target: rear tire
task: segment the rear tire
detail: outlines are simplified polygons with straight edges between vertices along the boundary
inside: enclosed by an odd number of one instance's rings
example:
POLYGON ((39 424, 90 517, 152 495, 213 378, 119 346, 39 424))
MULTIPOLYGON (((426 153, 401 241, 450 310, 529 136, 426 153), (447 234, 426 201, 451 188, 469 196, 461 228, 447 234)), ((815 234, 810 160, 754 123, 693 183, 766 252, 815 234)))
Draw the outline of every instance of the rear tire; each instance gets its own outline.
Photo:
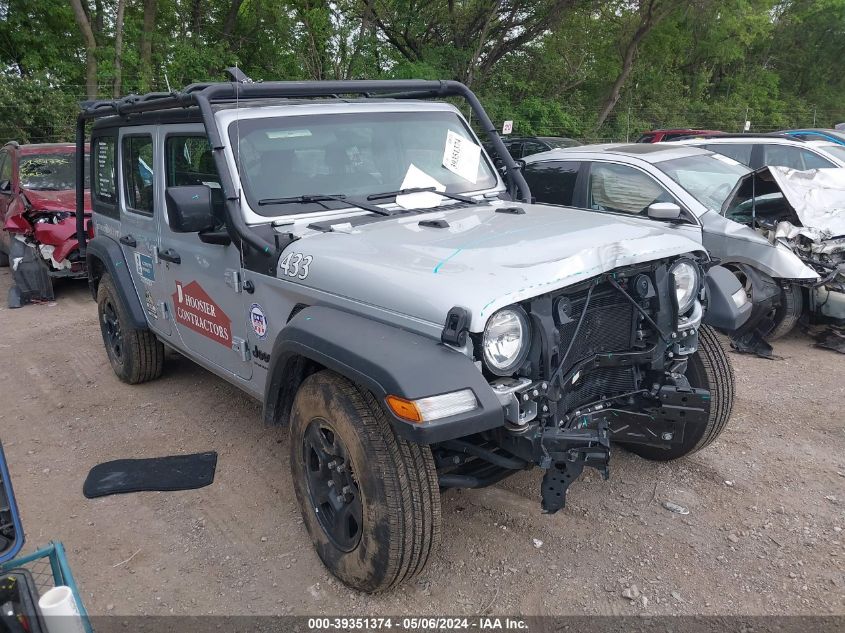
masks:
POLYGON ((9 258, 8 253, 7 253, 0 248, 0 267, 8 267, 9 265, 9 258))
POLYGON ((318 555, 330 572, 348 586, 368 593, 389 589, 420 573, 439 542, 441 512, 437 474, 429 447, 408 442, 397 436, 380 405, 371 394, 331 371, 322 371, 308 377, 299 388, 292 407, 290 436, 292 479, 304 521, 318 555))
POLYGON ((801 287, 796 284, 790 284, 786 289, 782 289, 781 294, 781 302, 773 315, 774 327, 763 337, 768 341, 773 341, 782 338, 794 328, 803 313, 803 293, 801 287))
POLYGON ((151 331, 132 327, 130 321, 109 274, 105 273, 99 281, 97 296, 98 315, 104 343, 112 368, 120 380, 129 384, 138 384, 158 378, 162 374, 165 352, 164 347, 151 331))
POLYGON ((710 407, 706 423, 700 426, 696 433, 686 433, 682 444, 669 449, 640 445, 626 445, 627 449, 644 458, 657 461, 669 461, 683 457, 703 449, 715 440, 727 426, 732 411, 735 389, 735 379, 729 357, 713 329, 703 325, 699 332, 699 347, 689 360, 686 375, 692 387, 708 389, 710 393, 710 407))

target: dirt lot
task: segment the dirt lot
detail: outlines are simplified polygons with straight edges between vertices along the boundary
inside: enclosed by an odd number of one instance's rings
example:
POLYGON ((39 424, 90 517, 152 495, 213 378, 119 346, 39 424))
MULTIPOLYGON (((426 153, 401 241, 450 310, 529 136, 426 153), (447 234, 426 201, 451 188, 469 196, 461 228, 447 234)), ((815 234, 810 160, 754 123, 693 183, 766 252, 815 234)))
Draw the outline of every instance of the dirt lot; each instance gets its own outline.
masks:
POLYGON ((568 508, 554 516, 541 515, 538 499, 541 470, 525 472, 487 490, 449 492, 443 496, 444 540, 433 562, 416 582, 376 598, 351 591, 331 579, 312 550, 291 489, 286 431, 262 425, 259 405, 223 381, 181 358, 170 358, 162 380, 134 388, 121 383, 113 375, 102 346, 93 303, 83 283, 59 286, 57 303, 5 310, 9 271, 0 268, 0 394, 0 436, 7 452, 31 550, 51 539, 63 540, 89 610, 95 614, 478 614, 845 614, 845 357, 814 347, 799 333, 776 345, 781 362, 732 355, 738 379, 738 398, 730 427, 712 447, 688 459, 657 465, 617 450, 608 483, 591 471, 571 488, 568 508), (100 461, 218 450, 217 480, 204 490, 169 493, 145 493, 86 500, 80 491, 88 470, 100 461), (664 500, 688 506, 688 516, 673 514, 661 507, 664 500), (647 600, 630 601, 621 594, 633 584, 647 600))

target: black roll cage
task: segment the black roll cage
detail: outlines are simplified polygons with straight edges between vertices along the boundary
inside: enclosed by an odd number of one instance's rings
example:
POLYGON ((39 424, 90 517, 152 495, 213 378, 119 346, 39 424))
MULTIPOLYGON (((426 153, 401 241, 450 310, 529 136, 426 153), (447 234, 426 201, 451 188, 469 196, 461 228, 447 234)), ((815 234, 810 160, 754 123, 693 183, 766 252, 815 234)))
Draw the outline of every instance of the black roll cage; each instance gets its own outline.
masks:
POLYGON ((274 247, 245 223, 237 203, 239 197, 225 162, 224 143, 215 122, 212 103, 235 102, 272 98, 338 97, 347 94, 402 99, 424 99, 454 97, 462 97, 468 102, 479 123, 506 167, 509 190, 518 194, 518 200, 528 203, 532 200, 528 185, 475 94, 465 85, 457 81, 441 80, 364 80, 252 82, 236 69, 227 70, 235 81, 191 84, 179 92, 162 92, 128 96, 118 100, 85 102, 77 119, 76 134, 76 230, 81 256, 85 257, 87 238, 84 217, 84 151, 87 121, 110 116, 120 116, 181 108, 198 107, 213 153, 225 201, 227 229, 231 234, 266 256, 274 254, 274 247))

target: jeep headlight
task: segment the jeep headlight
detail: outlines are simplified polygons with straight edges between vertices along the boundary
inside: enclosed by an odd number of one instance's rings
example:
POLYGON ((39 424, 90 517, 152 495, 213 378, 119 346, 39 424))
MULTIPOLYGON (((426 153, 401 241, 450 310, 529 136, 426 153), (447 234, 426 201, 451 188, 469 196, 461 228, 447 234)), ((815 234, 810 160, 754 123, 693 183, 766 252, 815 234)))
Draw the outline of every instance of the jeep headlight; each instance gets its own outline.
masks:
POLYGON ((695 301, 700 285, 700 276, 698 268, 695 264, 687 260, 680 260, 671 266, 669 270, 674 278, 675 288, 679 315, 683 315, 691 309, 695 301))
POLYGON ((487 368, 496 375, 505 376, 512 374, 523 363, 528 352, 530 340, 529 326, 527 316, 521 308, 514 306, 499 310, 490 317, 484 330, 482 342, 483 357, 487 368))

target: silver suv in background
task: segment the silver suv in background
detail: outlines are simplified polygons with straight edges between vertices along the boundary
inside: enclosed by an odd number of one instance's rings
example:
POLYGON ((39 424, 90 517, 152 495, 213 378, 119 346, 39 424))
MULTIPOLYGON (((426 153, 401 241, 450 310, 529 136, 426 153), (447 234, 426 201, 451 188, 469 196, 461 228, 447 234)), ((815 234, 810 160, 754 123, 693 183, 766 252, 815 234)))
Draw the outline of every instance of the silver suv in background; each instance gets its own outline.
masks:
MULTIPOLYGON (((735 343, 742 348, 766 350, 754 333, 770 341, 789 333, 805 310, 817 321, 841 323, 845 320, 845 244, 834 219, 809 209, 800 188, 806 184, 807 176, 784 168, 768 168, 755 172, 729 157, 682 143, 590 145, 538 154, 525 159, 524 175, 537 202, 581 208, 613 216, 650 217, 661 222, 665 231, 684 235, 703 244, 711 254, 742 281, 755 310, 744 328, 735 333, 735 343), (796 231, 786 232, 786 222, 796 231)), ((823 178, 836 178, 842 170, 821 170, 823 178)))
POLYGON ((607 474, 612 444, 624 445, 647 459, 672 460, 706 447, 721 433, 730 418, 734 386, 729 359, 709 325, 733 330, 745 321, 751 308, 733 274, 711 262, 699 241, 651 222, 532 204, 529 188, 494 130, 487 137, 507 168, 513 198, 459 109, 431 97, 463 98, 484 130, 495 129, 474 94, 461 84, 447 81, 250 82, 232 70, 233 82, 192 85, 181 92, 90 104, 79 114, 79 155, 90 119, 92 199, 96 236, 84 245, 106 353, 117 377, 132 384, 161 376, 166 348, 172 348, 263 402, 264 421, 289 426, 291 478, 306 526, 322 562, 342 581, 366 592, 387 589, 422 571, 441 534, 440 489, 482 487, 534 465, 545 470, 539 495, 547 512, 562 509, 568 487, 587 465, 607 474))

